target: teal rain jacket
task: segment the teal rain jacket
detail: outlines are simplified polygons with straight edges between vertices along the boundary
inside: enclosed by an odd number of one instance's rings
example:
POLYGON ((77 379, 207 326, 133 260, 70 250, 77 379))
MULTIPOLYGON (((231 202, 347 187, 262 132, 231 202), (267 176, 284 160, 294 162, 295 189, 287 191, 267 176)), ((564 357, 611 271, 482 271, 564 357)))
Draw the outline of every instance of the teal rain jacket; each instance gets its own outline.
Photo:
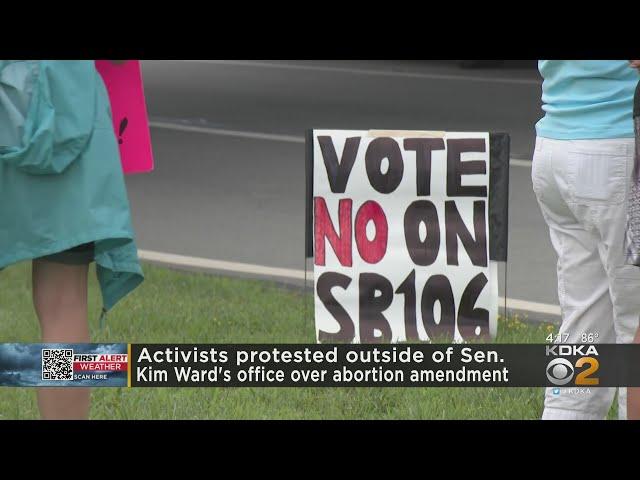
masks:
POLYGON ((118 146, 113 129, 107 91, 93 61, 20 61, 0 60, 0 269, 13 263, 57 253, 85 243, 94 242, 97 277, 101 288, 104 308, 108 310, 143 281, 143 274, 138 260, 118 146))

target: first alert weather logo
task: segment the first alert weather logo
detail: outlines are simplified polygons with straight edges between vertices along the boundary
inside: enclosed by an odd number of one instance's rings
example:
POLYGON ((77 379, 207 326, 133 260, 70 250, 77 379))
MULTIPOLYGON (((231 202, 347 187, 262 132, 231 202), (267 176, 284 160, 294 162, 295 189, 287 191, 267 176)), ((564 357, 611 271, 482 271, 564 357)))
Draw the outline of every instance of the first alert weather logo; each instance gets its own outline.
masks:
POLYGON ((42 349, 42 380, 51 381, 96 380, 107 380, 110 373, 123 372, 128 372, 128 354, 100 353, 74 353, 73 349, 60 349, 42 349))

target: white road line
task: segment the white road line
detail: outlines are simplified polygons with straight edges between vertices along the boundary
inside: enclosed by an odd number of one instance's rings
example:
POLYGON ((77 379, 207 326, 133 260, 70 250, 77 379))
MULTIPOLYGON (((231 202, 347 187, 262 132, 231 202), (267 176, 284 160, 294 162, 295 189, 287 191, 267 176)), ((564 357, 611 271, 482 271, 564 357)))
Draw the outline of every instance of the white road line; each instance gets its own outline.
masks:
POLYGON ((510 165, 520 167, 531 168, 532 164, 532 160, 521 159, 517 159, 511 158, 510 161, 510 165))
MULTIPOLYGON (((507 308, 512 309, 532 312, 556 316, 560 317, 561 313, 560 306, 552 304, 541 303, 509 298, 507 298, 507 308)), ((499 306, 504 306, 504 297, 499 297, 499 306)))
MULTIPOLYGON (((144 250, 138 250, 139 259, 169 265, 200 268, 209 270, 228 271, 238 273, 243 273, 299 280, 305 280, 304 270, 297 270, 264 266, 219 260, 188 256, 159 252, 144 250)), ((312 271, 310 274, 312 279, 312 271)))
POLYGON ((304 137, 293 136, 287 135, 271 134, 255 132, 231 130, 207 127, 202 127, 191 125, 178 123, 158 121, 150 121, 149 125, 154 128, 188 132, 200 133, 212 135, 226 136, 246 138, 262 140, 268 140, 293 143, 305 143, 304 137))
MULTIPOLYGON (((223 271, 288 279, 313 281, 313 271, 308 271, 305 277, 305 270, 278 268, 252 264, 233 262, 173 254, 139 249, 138 254, 141 260, 149 261, 169 266, 188 267, 216 271, 223 271)), ((507 298, 507 308, 557 316, 560 316, 560 307, 556 305, 507 298)), ((499 305, 504 305, 504 297, 499 297, 499 305)))
POLYGON ((455 81, 463 81, 493 83, 502 83, 532 85, 541 85, 541 81, 537 79, 516 78, 502 77, 491 77, 475 75, 457 75, 434 73, 419 72, 397 71, 380 69, 336 67, 332 66, 301 64, 279 63, 260 61, 228 60, 183 60, 184 62, 210 64, 214 65, 227 66, 253 67, 309 71, 318 71, 362 75, 395 77, 455 81))
MULTIPOLYGON (((148 123, 152 128, 195 133, 199 133, 211 135, 225 136, 282 142, 304 144, 305 138, 300 136, 296 136, 246 131, 222 129, 220 128, 204 127, 174 122, 158 121, 153 120, 148 123)), ((510 159, 510 166, 526 167, 531 168, 531 161, 520 159, 510 159)))

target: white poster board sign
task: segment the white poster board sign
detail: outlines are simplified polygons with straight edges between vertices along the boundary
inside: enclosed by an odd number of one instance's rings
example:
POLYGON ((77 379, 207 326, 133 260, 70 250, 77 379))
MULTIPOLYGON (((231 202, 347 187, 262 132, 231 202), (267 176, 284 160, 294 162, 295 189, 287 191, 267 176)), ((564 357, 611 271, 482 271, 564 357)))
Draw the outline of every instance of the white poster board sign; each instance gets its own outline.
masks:
POLYGON ((498 292, 496 264, 489 259, 488 193, 489 189, 489 133, 313 130, 313 217, 315 320, 317 341, 324 343, 368 343, 449 339, 459 341, 494 337, 497 329, 498 292))

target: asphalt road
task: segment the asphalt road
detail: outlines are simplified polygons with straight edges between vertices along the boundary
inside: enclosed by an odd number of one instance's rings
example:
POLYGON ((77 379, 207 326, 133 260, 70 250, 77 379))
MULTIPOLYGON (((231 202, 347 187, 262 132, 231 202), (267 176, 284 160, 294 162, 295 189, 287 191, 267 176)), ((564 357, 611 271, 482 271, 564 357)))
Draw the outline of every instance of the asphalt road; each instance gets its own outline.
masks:
MULTIPOLYGON (((509 66, 493 70, 463 70, 449 62, 367 61, 259 61, 144 61, 143 66, 156 166, 152 174, 127 177, 139 247, 144 250, 303 271, 304 267, 304 131, 309 128, 406 129, 509 132, 512 139, 512 158, 521 160, 512 164, 510 182, 510 228, 507 297, 556 306, 555 257, 531 187, 529 160, 533 152, 534 124, 540 116, 540 80, 535 69, 509 66)), ((547 317, 540 311, 531 311, 531 318, 547 317)))

